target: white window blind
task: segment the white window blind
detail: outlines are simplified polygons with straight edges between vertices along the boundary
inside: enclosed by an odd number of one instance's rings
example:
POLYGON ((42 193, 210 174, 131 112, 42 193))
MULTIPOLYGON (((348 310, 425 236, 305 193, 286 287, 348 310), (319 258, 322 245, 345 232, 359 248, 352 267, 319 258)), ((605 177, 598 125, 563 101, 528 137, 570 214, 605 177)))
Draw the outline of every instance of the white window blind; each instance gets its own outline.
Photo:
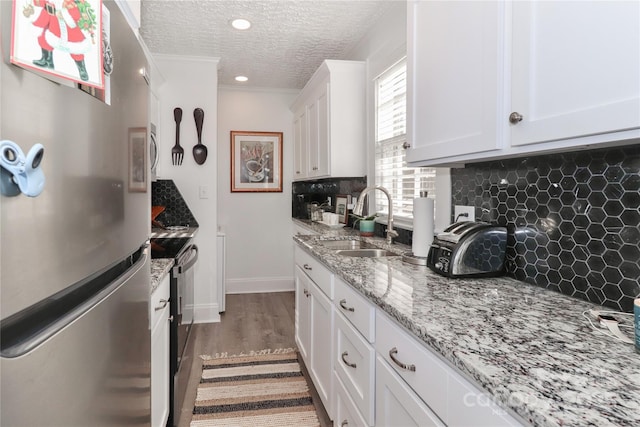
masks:
MULTIPOLYGON (((404 144, 406 140, 406 61, 403 60, 392 67, 376 79, 376 125, 375 158, 375 184, 385 187, 390 193, 392 197, 394 218, 412 220, 413 199, 419 197, 421 189, 429 192, 429 198, 435 198, 435 168, 411 168, 406 165, 404 144)), ((388 200, 381 193, 377 193, 375 199, 375 208, 377 213, 388 214, 388 200)))

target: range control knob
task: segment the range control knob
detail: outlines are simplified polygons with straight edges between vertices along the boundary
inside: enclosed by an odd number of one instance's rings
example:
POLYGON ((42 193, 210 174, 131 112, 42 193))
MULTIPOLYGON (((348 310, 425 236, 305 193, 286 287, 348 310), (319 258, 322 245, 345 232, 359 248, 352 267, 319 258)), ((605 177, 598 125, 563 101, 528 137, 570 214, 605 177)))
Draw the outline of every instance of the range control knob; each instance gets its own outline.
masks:
POLYGON ((436 262, 435 264, 435 268, 441 270, 443 269, 443 264, 440 262, 436 262))

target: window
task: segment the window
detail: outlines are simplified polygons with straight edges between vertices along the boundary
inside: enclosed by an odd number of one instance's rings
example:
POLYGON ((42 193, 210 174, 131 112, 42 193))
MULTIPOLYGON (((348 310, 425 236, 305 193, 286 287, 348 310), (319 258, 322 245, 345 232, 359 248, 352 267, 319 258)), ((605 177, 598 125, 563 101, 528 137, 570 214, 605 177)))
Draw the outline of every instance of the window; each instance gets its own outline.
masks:
MULTIPOLYGON (((404 144, 406 140, 406 60, 402 60, 386 71, 376 79, 375 85, 376 93, 376 125, 375 148, 375 184, 385 187, 390 193, 394 204, 393 209, 394 219, 405 219, 410 225, 413 215, 413 199, 420 196, 420 190, 428 191, 430 198, 435 198, 435 179, 436 173, 434 168, 411 168, 406 165, 404 144)), ((375 199, 375 212, 388 214, 388 199, 377 193, 375 199)))

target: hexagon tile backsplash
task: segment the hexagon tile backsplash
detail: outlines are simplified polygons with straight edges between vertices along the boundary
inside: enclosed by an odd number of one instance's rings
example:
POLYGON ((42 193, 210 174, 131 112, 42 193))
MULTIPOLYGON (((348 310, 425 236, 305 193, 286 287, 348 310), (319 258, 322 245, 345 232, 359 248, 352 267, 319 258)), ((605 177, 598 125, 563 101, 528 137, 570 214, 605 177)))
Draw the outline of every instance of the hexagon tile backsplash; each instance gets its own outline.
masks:
POLYGON ((627 312, 633 311, 633 299, 640 295, 640 144, 625 147, 557 154, 472 164, 460 169, 452 169, 452 204, 474 206, 476 219, 505 226, 508 230, 507 253, 507 273, 517 279, 627 312))
POLYGON ((178 226, 199 227, 198 223, 180 192, 175 184, 173 180, 158 180, 152 182, 152 192, 151 196, 152 202, 152 206, 163 206, 167 209, 159 215, 156 220, 165 226, 178 226))

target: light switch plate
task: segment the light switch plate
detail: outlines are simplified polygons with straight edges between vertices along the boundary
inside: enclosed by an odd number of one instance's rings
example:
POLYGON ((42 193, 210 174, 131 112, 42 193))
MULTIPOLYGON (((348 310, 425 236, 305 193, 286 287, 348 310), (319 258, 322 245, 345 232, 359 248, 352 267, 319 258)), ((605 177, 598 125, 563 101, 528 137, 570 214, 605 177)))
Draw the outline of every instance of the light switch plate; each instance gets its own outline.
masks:
POLYGON ((475 206, 464 206, 456 205, 454 208, 454 222, 475 221, 475 206))
POLYGON ((208 199, 209 197, 209 187, 207 186, 200 186, 199 189, 199 198, 202 199, 208 199))

